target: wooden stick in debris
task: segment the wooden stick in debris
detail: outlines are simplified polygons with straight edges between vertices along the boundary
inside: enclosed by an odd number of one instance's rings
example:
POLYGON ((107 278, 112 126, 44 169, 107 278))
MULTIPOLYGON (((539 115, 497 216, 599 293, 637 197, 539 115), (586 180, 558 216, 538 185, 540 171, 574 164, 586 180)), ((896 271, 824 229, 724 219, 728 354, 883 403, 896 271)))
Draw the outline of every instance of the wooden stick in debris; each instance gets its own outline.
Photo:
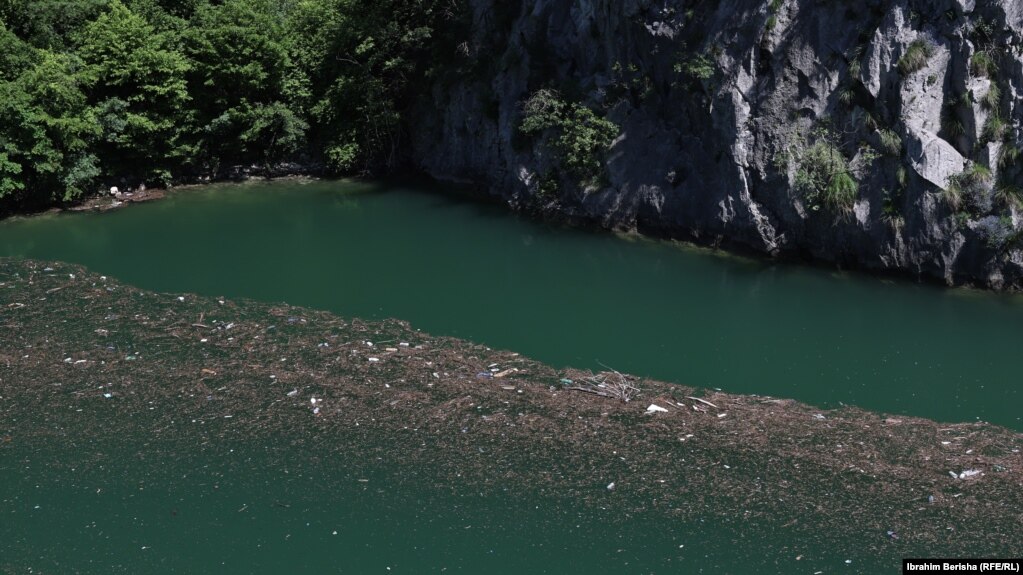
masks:
POLYGON ((603 363, 598 360, 598 364, 605 368, 610 370, 619 376, 624 379, 628 379, 627 377, 618 371, 611 367, 603 363))
POLYGON ((579 391, 596 395, 610 398, 614 398, 614 396, 606 392, 601 391, 596 389, 580 387, 567 387, 566 390, 572 390, 579 391))
POLYGON ((714 408, 716 409, 720 409, 719 407, 712 403, 708 401, 698 398, 690 396, 686 396, 687 399, 693 400, 704 404, 714 408))

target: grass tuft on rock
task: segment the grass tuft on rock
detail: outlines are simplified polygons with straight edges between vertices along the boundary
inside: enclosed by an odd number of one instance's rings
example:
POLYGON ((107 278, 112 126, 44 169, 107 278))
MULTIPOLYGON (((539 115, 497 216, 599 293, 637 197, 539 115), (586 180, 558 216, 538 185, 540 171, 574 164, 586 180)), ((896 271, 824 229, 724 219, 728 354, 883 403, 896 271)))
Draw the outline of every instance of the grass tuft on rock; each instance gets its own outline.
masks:
POLYGON ((898 67, 903 75, 907 76, 923 68, 935 51, 935 47, 931 42, 921 39, 917 39, 910 44, 903 55, 898 62, 898 67))

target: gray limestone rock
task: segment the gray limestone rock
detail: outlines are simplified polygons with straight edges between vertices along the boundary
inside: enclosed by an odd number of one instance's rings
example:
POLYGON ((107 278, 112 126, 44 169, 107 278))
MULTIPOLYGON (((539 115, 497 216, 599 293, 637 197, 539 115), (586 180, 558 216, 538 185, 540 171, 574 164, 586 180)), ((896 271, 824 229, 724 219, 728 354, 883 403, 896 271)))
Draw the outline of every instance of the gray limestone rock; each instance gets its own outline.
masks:
POLYGON ((809 257, 857 267, 1006 289, 1023 288, 1023 254, 1016 244, 993 249, 970 229, 971 223, 1010 213, 997 201, 986 214, 943 200, 950 181, 975 165, 986 166, 1002 184, 1023 186, 1023 168, 1006 161, 1005 147, 1021 147, 1019 126, 1023 118, 1023 3, 1016 0, 870 0, 854 4, 811 0, 725 0, 709 3, 668 0, 467 0, 473 15, 470 33, 471 73, 443 77, 422 92, 411 128, 413 162, 437 179, 474 183, 518 208, 573 222, 755 250, 769 255, 809 257), (580 181, 561 165, 558 154, 537 137, 521 133, 522 102, 540 88, 556 89, 564 100, 585 105, 620 126, 620 135, 604 156, 600 183, 580 181), (797 184, 797 168, 781 160, 793 144, 811 145, 816 129, 832 134, 853 171, 858 195, 847 212, 810 209, 797 184), (997 71, 988 78, 971 68, 971 57, 982 50, 996 58, 997 71), (899 64, 919 39, 931 48, 917 65, 899 64), (693 62, 710 64, 705 78, 686 71, 693 62), (1003 94, 995 106, 983 102, 994 84, 1003 94), (992 115, 1006 127, 990 142, 992 115))
POLYGON ((966 161, 953 146, 933 133, 921 130, 915 133, 911 133, 907 145, 908 156, 914 170, 925 180, 940 189, 947 187, 949 178, 962 172, 966 165, 966 161))

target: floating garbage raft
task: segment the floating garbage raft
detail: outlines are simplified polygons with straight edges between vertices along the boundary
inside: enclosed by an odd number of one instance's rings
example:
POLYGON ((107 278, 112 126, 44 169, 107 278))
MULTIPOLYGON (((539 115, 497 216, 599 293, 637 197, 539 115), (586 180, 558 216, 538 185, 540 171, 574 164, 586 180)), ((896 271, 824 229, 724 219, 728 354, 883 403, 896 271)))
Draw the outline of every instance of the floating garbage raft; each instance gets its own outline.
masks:
POLYGON ((429 336, 398 320, 368 322, 302 308, 220 298, 146 292, 69 264, 3 259, 0 263, 0 459, 58 444, 80 447, 81 460, 54 459, 53 469, 86 465, 95 445, 144 444, 147 459, 257 442, 314 453, 319 460, 361 461, 369 473, 381 458, 416 471, 416 480, 438 490, 487 492, 514 486, 537 497, 557 497, 590 506, 663 517, 666 525, 710 516, 751 532, 769 529, 789 541, 792 556, 824 547, 897 559, 908 556, 1023 556, 1023 434, 984 423, 944 423, 854 409, 824 410, 786 399, 735 395, 631 377, 608 368, 600 373, 555 369, 519 355, 452 338, 429 336))

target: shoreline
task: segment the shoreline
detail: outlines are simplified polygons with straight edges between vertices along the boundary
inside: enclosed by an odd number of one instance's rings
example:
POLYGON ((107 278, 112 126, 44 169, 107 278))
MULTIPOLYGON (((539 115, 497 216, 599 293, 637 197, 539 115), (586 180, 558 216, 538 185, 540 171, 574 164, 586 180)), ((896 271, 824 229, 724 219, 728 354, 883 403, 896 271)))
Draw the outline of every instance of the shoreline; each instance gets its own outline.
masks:
POLYGON ((794 251, 782 251, 768 253, 755 249, 740 241, 723 236, 698 236, 682 231, 675 233, 666 228, 617 227, 584 215, 568 213, 558 208, 518 202, 480 184, 468 181, 439 179, 424 175, 437 184, 446 184, 457 187, 470 197, 504 205, 513 214, 540 223, 647 241, 660 242, 701 250, 720 256, 742 258, 765 264, 806 267, 836 273, 850 274, 886 281, 902 281, 922 286, 1012 296, 1023 294, 1023 287, 1007 283, 999 287, 981 285, 969 277, 959 275, 947 280, 919 270, 915 273, 908 269, 878 265, 870 266, 850 260, 841 261, 814 256, 808 252, 794 251))
POLYGON ((599 395, 593 381, 616 383, 619 374, 555 369, 512 352, 496 350, 454 338, 429 336, 398 320, 370 322, 292 306, 142 291, 69 264, 0 259, 0 289, 9 296, 0 330, 0 448, 39 447, 76 437, 115 442, 130 437, 150 437, 154 446, 223 444, 252 440, 285 441, 289 446, 316 445, 325 458, 375 453, 372 446, 387 445, 388 455, 408 465, 435 464, 451 484, 486 490, 515 483, 571 497, 586 505, 621 505, 623 512, 649 511, 668 520, 694 520, 707 515, 786 527, 798 551, 801 544, 851 547, 885 556, 1018 555, 1023 548, 1023 434, 985 423, 944 423, 853 409, 823 410, 791 400, 730 394, 636 378, 626 380, 642 392, 628 404, 599 395), (620 502, 609 493, 629 493, 620 502), (48 328, 61 317, 61 330, 48 328))
MULTIPOLYGON (((682 238, 654 230, 620 229, 606 226, 556 210, 538 209, 518 205, 472 182, 452 181, 437 179, 425 174, 407 174, 390 179, 398 181, 411 179, 427 186, 451 186, 441 193, 456 195, 470 201, 501 205, 513 215, 541 224, 616 236, 631 241, 663 242, 684 249, 694 249, 720 257, 740 258, 766 265, 799 266, 833 273, 848 274, 885 281, 902 281, 921 286, 1011 297, 1023 294, 1023 290, 1015 289, 1010 283, 999 289, 957 279, 952 283, 922 273, 914 274, 904 269, 843 265, 837 262, 786 252, 766 254, 725 238, 706 239, 682 238)), ((196 181, 165 188, 145 188, 122 193, 119 199, 101 191, 66 206, 51 207, 40 211, 11 213, 0 219, 23 218, 46 214, 72 212, 104 212, 121 209, 131 205, 164 199, 169 194, 185 190, 198 190, 213 185, 243 184, 256 181, 271 182, 295 180, 327 180, 320 168, 287 163, 291 169, 276 170, 270 175, 260 174, 259 168, 204 181, 196 181)), ((343 178, 358 181, 362 178, 343 178)), ((388 181, 387 177, 377 181, 388 181)))
MULTIPOLYGON (((268 169, 257 166, 237 166, 213 176, 198 176, 186 179, 182 183, 165 187, 149 187, 142 185, 134 188, 126 187, 124 192, 118 192, 116 197, 113 192, 101 189, 68 203, 53 205, 35 210, 17 210, 0 214, 0 220, 16 217, 27 217, 50 213, 97 211, 103 212, 122 208, 129 205, 162 199, 169 193, 180 190, 204 187, 217 184, 240 183, 258 180, 272 181, 299 178, 321 179, 325 173, 322 166, 286 162, 268 169)), ((119 181, 123 186, 125 179, 114 177, 111 181, 119 181)), ((122 187, 116 186, 110 190, 122 187)))

